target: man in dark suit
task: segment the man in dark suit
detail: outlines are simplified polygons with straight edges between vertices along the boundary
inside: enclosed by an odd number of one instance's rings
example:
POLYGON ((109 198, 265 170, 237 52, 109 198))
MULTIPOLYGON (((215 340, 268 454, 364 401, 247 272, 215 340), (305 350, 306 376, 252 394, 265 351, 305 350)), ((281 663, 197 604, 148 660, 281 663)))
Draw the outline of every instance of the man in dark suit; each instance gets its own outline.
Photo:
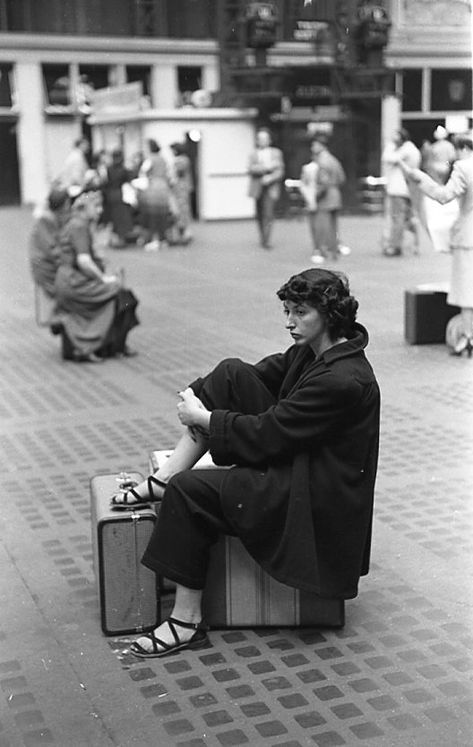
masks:
POLYGON ((261 246, 267 249, 271 248, 270 238, 274 216, 274 207, 280 195, 280 184, 284 174, 284 164, 281 150, 271 145, 271 133, 265 128, 260 128, 256 134, 256 147, 250 158, 249 167, 250 180, 249 195, 255 199, 256 216, 260 237, 261 246))

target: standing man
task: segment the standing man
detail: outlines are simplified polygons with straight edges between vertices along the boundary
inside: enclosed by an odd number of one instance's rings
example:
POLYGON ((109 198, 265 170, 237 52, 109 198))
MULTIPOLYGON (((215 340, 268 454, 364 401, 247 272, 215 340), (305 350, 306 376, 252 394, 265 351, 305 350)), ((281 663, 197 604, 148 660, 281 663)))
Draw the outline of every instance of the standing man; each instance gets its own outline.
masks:
POLYGON ((90 151, 90 143, 84 136, 75 141, 72 149, 66 158, 60 180, 63 187, 68 190, 70 196, 74 197, 81 192, 86 184, 89 169, 89 165, 87 157, 90 151))
POLYGON ((340 245, 338 237, 338 217, 342 204, 342 197, 341 188, 345 182, 346 178, 344 170, 340 162, 329 150, 327 146, 327 136, 323 132, 314 137, 311 145, 312 161, 318 165, 316 180, 316 210, 314 214, 314 252, 311 259, 314 264, 322 264, 327 257, 335 259, 341 254, 350 254, 350 248, 340 245))
POLYGON ((409 167, 415 169, 420 168, 421 154, 419 150, 410 139, 409 133, 404 129, 400 129, 395 134, 393 140, 386 145, 382 155, 382 160, 386 181, 386 225, 385 229, 386 243, 383 250, 385 256, 393 257, 401 255, 404 235, 405 230, 410 230, 414 235, 416 246, 418 242, 417 229, 417 218, 414 214, 411 194, 402 170, 399 164, 401 160, 409 167))
POLYGON ((250 179, 249 196, 255 199, 256 214, 261 246, 266 249, 271 249, 270 238, 274 216, 274 207, 280 195, 280 184, 284 174, 284 164, 281 150, 271 145, 271 133, 265 128, 259 128, 256 134, 256 148, 250 157, 249 168, 250 179))

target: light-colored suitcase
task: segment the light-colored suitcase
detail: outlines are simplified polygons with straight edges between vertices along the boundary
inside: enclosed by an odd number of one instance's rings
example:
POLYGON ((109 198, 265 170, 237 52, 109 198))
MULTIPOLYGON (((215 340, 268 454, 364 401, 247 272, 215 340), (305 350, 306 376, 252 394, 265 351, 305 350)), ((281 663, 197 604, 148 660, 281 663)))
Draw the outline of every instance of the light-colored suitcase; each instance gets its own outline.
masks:
POLYGON ((92 539, 95 572, 98 588, 102 630, 107 635, 119 635, 142 632, 155 628, 160 618, 159 597, 155 573, 141 564, 141 558, 148 543, 156 521, 156 512, 149 508, 136 511, 115 511, 110 508, 111 498, 125 478, 140 482, 143 478, 141 474, 134 472, 125 474, 107 474, 94 476, 90 482, 91 502, 92 539))
MULTIPOLYGON (((212 628, 241 627, 290 627, 307 626, 340 627, 344 625, 344 601, 337 599, 324 599, 315 594, 302 591, 278 582, 263 570, 251 557, 237 537, 222 536, 211 550, 209 568, 203 598, 203 614, 206 621, 212 628)), ((155 471, 169 455, 170 451, 154 451, 149 455, 150 471, 155 471)), ((219 468, 212 461, 210 455, 206 454, 193 468, 219 468)))

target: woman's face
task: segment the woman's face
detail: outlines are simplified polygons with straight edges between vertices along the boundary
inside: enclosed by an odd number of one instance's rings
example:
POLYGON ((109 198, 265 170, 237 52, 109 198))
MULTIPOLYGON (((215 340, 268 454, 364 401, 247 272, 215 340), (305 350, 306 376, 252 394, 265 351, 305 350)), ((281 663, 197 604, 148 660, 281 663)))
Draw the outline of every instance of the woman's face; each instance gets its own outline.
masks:
POLYGON ((320 344, 327 336, 327 332, 325 320, 316 308, 304 302, 294 302, 286 299, 283 303, 284 311, 286 318, 286 326, 296 345, 309 345, 316 351, 320 348, 320 344))

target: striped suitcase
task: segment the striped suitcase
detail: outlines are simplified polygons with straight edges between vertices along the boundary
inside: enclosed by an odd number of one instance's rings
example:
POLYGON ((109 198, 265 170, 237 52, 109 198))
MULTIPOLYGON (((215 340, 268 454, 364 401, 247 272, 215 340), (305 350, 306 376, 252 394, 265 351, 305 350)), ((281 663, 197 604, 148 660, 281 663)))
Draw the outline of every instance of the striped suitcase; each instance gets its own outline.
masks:
POLYGON ((95 475, 90 482, 91 500, 92 540, 95 572, 98 588, 102 631, 107 635, 119 635, 142 632, 155 628, 160 618, 160 602, 155 573, 141 565, 141 559, 154 527, 157 513, 151 509, 136 511, 115 511, 110 508, 111 498, 126 478, 139 482, 143 479, 141 473, 95 475))
MULTIPOLYGON (((315 594, 302 591, 278 582, 263 570, 251 557, 237 537, 222 536, 211 551, 206 587, 203 598, 203 613, 206 621, 212 628, 243 627, 293 627, 306 626, 343 627, 345 619, 345 611, 344 600, 322 598, 315 594)), ((169 455, 170 451, 155 451, 150 454, 149 462, 151 471, 155 471, 169 455)), ((207 453, 193 468, 216 467, 207 453)))

